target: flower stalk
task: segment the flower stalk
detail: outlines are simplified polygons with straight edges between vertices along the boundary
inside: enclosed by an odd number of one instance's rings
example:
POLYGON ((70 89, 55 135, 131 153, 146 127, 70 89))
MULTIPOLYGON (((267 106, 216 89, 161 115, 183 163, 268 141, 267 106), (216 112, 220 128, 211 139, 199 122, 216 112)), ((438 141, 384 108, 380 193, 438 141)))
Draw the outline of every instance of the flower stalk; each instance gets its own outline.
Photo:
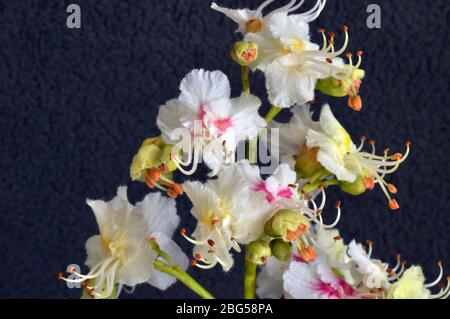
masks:
POLYGON ((203 299, 215 299, 213 295, 211 294, 202 286, 194 279, 179 267, 175 265, 170 266, 160 261, 156 261, 154 264, 155 269, 159 271, 167 274, 177 279, 196 294, 203 299))
POLYGON ((256 285, 256 279, 257 265, 251 262, 246 259, 245 261, 244 268, 244 298, 247 299, 255 299, 256 285))

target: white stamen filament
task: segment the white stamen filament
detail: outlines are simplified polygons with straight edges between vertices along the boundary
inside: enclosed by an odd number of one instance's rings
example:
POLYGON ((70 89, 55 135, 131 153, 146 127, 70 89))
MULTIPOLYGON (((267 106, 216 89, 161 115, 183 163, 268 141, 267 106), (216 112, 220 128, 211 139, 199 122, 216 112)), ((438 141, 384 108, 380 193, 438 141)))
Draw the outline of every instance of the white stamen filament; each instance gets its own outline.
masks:
POLYGON ((438 285, 442 278, 443 278, 444 272, 442 265, 442 263, 438 263, 438 266, 440 270, 440 272, 436 280, 430 283, 423 285, 427 288, 430 288, 435 286, 438 285))
POLYGON ((438 293, 433 295, 431 295, 431 299, 446 299, 450 297, 450 281, 448 278, 447 286, 442 290, 438 293))

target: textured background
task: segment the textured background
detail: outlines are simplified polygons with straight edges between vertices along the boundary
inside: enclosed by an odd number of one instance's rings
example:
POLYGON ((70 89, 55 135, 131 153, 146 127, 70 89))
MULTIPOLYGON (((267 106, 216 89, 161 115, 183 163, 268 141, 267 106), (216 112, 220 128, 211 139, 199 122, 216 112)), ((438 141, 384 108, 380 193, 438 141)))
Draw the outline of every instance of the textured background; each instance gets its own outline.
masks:
MULTIPOLYGON (((236 39, 234 23, 209 9, 208 0, 89 0, 66 1, 54 0, 2 0, 0 7, 0 297, 42 298, 79 297, 79 291, 67 289, 55 276, 70 263, 82 264, 85 258, 84 241, 98 231, 93 215, 85 204, 85 197, 111 199, 119 185, 129 184, 132 201, 140 199, 148 191, 144 185, 130 182, 128 172, 130 161, 144 138, 158 134, 155 122, 159 105, 178 94, 178 82, 190 69, 201 67, 226 71, 233 83, 234 96, 240 94, 239 69, 228 59, 228 50, 236 39), (82 7, 82 30, 66 29, 66 5, 77 2, 82 7)), ((344 216, 340 227, 346 239, 375 240, 375 255, 391 262, 398 251, 409 261, 422 264, 431 280, 438 273, 434 263, 441 259, 450 264, 449 159, 448 66, 450 58, 448 1, 383 1, 330 0, 322 16, 311 26, 337 30, 345 23, 351 27, 351 49, 365 51, 364 66, 368 74, 361 89, 365 104, 363 112, 357 114, 345 106, 346 101, 319 97, 319 101, 330 100, 336 114, 357 140, 363 134, 376 140, 382 151, 386 146, 402 152, 405 139, 413 140, 413 154, 392 179, 401 191, 397 197, 403 209, 396 213, 390 212, 380 190, 355 198, 333 191, 331 196, 344 202, 344 216), (366 26, 366 7, 370 2, 382 5, 382 30, 369 30, 366 26)), ((226 274, 217 269, 210 271, 189 270, 192 274, 220 297, 241 297, 242 266, 226 274)), ((192 294, 178 283, 164 294, 149 286, 138 287, 132 298, 193 298, 192 294)), ((193 227, 189 201, 179 199, 179 212, 189 230, 193 227)), ((251 81, 259 96, 265 98, 262 75, 257 74, 251 81)), ((256 1, 223 1, 223 5, 240 6, 257 5, 256 1)), ((187 253, 191 247, 177 238, 187 253)))

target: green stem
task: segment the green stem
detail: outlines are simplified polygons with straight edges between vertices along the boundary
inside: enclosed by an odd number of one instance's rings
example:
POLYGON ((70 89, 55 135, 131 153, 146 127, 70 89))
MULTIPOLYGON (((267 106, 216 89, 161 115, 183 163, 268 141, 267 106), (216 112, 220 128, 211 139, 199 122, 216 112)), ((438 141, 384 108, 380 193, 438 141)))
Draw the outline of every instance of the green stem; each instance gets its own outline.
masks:
POLYGON ((204 288, 181 268, 175 265, 170 266, 160 261, 156 261, 154 264, 155 269, 159 271, 167 274, 177 279, 194 292, 203 299, 214 299, 214 297, 204 288))
POLYGON ((247 299, 255 299, 256 285, 256 279, 257 265, 253 263, 249 262, 246 258, 244 266, 244 298, 247 299))
POLYGON ((265 118, 266 122, 269 123, 280 113, 282 109, 276 106, 272 106, 268 113, 267 114, 265 118))
POLYGON ((306 194, 318 189, 319 187, 324 186, 334 186, 339 184, 339 181, 337 180, 328 180, 326 181, 320 181, 310 184, 306 184, 301 188, 299 189, 299 193, 303 192, 302 191, 306 194))
POLYGON ((248 66, 242 66, 242 81, 243 91, 248 94, 250 94, 250 89, 249 74, 249 70, 248 66))

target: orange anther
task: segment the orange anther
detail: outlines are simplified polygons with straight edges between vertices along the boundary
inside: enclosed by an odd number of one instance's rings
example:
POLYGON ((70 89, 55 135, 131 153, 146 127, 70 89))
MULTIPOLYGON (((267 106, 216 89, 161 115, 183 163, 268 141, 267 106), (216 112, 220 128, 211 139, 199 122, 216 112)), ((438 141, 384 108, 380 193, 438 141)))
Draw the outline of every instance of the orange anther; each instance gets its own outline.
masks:
POLYGON ((314 248, 312 247, 307 247, 303 245, 302 245, 301 249, 299 253, 301 259, 305 262, 311 262, 315 260, 316 258, 316 253, 314 248))
POLYGON ((298 186, 295 184, 289 184, 288 187, 291 188, 296 189, 298 186))
POLYGON ((329 37, 334 38, 335 37, 335 33, 334 32, 330 32, 328 33, 329 37))
POLYGON ((362 181, 363 181, 364 186, 369 190, 373 190, 375 186, 375 178, 374 176, 370 176, 368 177, 364 177, 362 181))
POLYGON ((346 55, 348 58, 352 58, 353 56, 354 55, 350 52, 347 52, 346 55))
POLYGON ((400 207, 398 203, 395 199, 393 199, 389 201, 389 208, 392 210, 398 210, 400 207))
POLYGON ((215 254, 215 250, 208 250, 208 254, 215 254))
POLYGON ((167 192, 167 194, 170 198, 175 199, 178 197, 178 193, 176 192, 172 189, 168 189, 167 192))
POLYGON ((362 142, 366 140, 367 139, 366 136, 361 136, 360 139, 362 142))
POLYGON ((397 153, 392 156, 391 157, 392 160, 400 160, 403 156, 403 154, 399 153, 397 153))
POLYGON ((181 228, 179 232, 180 234, 180 235, 184 236, 186 233, 186 229, 185 228, 181 228))
POLYGON ((306 231, 307 231, 307 226, 302 224, 302 225, 299 226, 295 231, 287 230, 286 237, 288 241, 294 241, 306 231))
POLYGON ((74 274, 75 273, 75 269, 72 265, 69 269, 69 273, 74 274))
POLYGON ((397 194, 398 191, 395 185, 389 183, 387 186, 390 193, 391 192, 393 194, 397 194))
POLYGON ((59 272, 58 275, 58 280, 63 280, 63 276, 61 272, 59 272))
POLYGON ((195 260, 191 260, 190 264, 192 265, 190 266, 196 266, 197 265, 197 261, 195 260))
POLYGON ((363 50, 362 52, 361 50, 357 52, 358 57, 359 56, 362 56, 363 54, 363 50))
POLYGON ((373 241, 371 240, 366 240, 366 244, 370 246, 373 245, 373 241))
POLYGON ((182 195, 183 193, 183 189, 182 185, 178 184, 173 184, 170 186, 178 195, 182 195))
POLYGON ((407 141, 405 144, 407 148, 408 147, 409 148, 411 146, 412 142, 411 141, 407 141))
POLYGON ((212 220, 211 223, 212 226, 218 225, 220 221, 218 221, 220 220, 216 218, 212 220))
POLYGON ((326 31, 326 30, 322 28, 318 28, 317 31, 317 32, 321 33, 325 33, 326 31))
POLYGON ((155 189, 155 186, 152 181, 148 178, 146 180, 146 185, 151 189, 155 189))
POLYGON ((401 255, 400 254, 396 254, 396 259, 399 260, 401 259, 401 255))
POLYGON ((349 96, 348 102, 348 106, 355 111, 361 111, 362 107, 362 100, 360 96, 358 95, 354 96, 349 96))
POLYGON ((342 201, 337 201, 335 205, 336 210, 337 209, 340 208, 342 203, 340 202, 342 201))
POLYGON ((327 63, 332 64, 333 63, 332 59, 328 58, 326 60, 327 63))
POLYGON ((342 28, 343 31, 348 31, 349 29, 350 28, 346 25, 342 26, 342 28))
POLYGON ((149 169, 147 171, 149 178, 155 182, 158 182, 160 180, 161 176, 161 172, 157 169, 149 169))
POLYGON ((342 237, 341 236, 337 236, 333 238, 336 242, 337 241, 342 240, 342 237))
POLYGON ((389 153, 390 149, 388 148, 387 147, 384 151, 384 153, 385 155, 389 153))
POLYGON ((208 241, 208 245, 213 246, 215 245, 215 243, 212 239, 208 239, 207 243, 208 241))
POLYGON ((377 143, 373 140, 370 140, 369 143, 370 145, 374 145, 377 143))
POLYGON ((194 256, 196 260, 200 260, 202 258, 201 254, 198 253, 194 255, 194 256))

